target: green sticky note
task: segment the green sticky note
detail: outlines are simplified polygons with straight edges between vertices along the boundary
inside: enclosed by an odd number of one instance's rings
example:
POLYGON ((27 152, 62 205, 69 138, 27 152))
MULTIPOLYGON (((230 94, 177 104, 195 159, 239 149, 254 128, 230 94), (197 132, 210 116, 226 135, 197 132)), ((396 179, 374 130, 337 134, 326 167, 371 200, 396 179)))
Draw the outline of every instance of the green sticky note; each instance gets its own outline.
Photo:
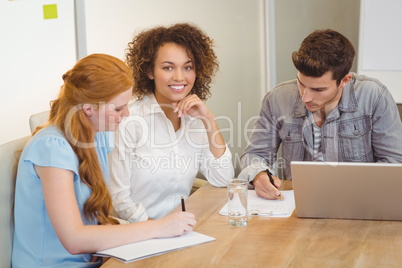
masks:
POLYGON ((44 19, 54 19, 58 18, 57 9, 57 4, 52 4, 48 5, 43 5, 43 11, 44 19))

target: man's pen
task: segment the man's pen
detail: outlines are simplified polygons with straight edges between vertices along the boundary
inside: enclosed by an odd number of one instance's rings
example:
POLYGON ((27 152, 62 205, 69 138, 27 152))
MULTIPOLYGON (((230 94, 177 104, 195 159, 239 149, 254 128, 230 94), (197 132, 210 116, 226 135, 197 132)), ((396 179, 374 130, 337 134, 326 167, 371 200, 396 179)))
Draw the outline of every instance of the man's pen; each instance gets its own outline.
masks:
MULTIPOLYGON (((267 168, 265 172, 267 173, 267 174, 269 178, 272 185, 276 188, 278 187, 274 184, 274 180, 273 180, 271 172, 270 172, 267 168)), ((280 192, 279 191, 278 198, 281 200, 283 200, 283 198, 280 192)))

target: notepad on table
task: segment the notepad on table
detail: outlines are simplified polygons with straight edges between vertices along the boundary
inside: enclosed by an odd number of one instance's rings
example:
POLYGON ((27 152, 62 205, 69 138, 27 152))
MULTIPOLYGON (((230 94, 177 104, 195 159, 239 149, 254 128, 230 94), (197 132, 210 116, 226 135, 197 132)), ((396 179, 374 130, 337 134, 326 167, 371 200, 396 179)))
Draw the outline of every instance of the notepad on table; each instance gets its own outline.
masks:
POLYGON ((193 232, 187 232, 181 236, 174 237, 168 238, 164 238, 152 239, 134 243, 124 245, 100 251, 93 255, 108 257, 112 257, 126 263, 138 260, 143 259, 173 251, 196 245, 213 241, 216 239, 197 232, 191 231, 193 232))
MULTIPOLYGON (((295 208, 295 202, 293 190, 288 190, 280 191, 285 200, 270 200, 258 197, 255 190, 248 190, 248 216, 258 216, 281 217, 287 217, 291 216, 295 208)), ((224 215, 228 215, 228 204, 226 203, 219 212, 219 214, 224 215)))

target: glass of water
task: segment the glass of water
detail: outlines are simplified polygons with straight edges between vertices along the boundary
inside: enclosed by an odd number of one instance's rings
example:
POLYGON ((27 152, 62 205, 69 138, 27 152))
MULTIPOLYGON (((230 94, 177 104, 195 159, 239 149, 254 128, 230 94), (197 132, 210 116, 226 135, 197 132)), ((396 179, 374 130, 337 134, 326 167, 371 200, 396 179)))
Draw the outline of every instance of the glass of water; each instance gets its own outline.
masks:
POLYGON ((234 226, 241 227, 247 225, 247 211, 248 187, 248 183, 246 180, 234 179, 229 181, 227 186, 228 196, 228 209, 229 225, 234 226))

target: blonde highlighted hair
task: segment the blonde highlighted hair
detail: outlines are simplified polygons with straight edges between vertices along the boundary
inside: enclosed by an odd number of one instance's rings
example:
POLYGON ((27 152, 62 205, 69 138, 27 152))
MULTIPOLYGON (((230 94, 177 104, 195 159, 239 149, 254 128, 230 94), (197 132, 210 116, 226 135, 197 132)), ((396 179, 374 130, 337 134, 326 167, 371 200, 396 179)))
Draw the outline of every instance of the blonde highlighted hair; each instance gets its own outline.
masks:
MULTIPOLYGON (((112 203, 110 195, 106 185, 95 147, 93 146, 95 134, 92 130, 89 119, 85 115, 82 108, 83 104, 94 104, 95 106, 100 103, 109 101, 117 95, 133 87, 133 78, 132 73, 125 63, 115 57, 103 54, 92 54, 78 61, 74 67, 63 75, 64 84, 62 86, 58 98, 51 103, 51 107, 48 125, 54 125, 60 129, 65 135, 67 139, 77 156, 79 161, 79 175, 82 181, 93 191, 84 205, 84 213, 87 218, 91 220, 96 219, 102 224, 117 224, 118 222, 109 216, 112 208, 112 203)), ((43 126, 34 131, 37 132, 43 126)))

